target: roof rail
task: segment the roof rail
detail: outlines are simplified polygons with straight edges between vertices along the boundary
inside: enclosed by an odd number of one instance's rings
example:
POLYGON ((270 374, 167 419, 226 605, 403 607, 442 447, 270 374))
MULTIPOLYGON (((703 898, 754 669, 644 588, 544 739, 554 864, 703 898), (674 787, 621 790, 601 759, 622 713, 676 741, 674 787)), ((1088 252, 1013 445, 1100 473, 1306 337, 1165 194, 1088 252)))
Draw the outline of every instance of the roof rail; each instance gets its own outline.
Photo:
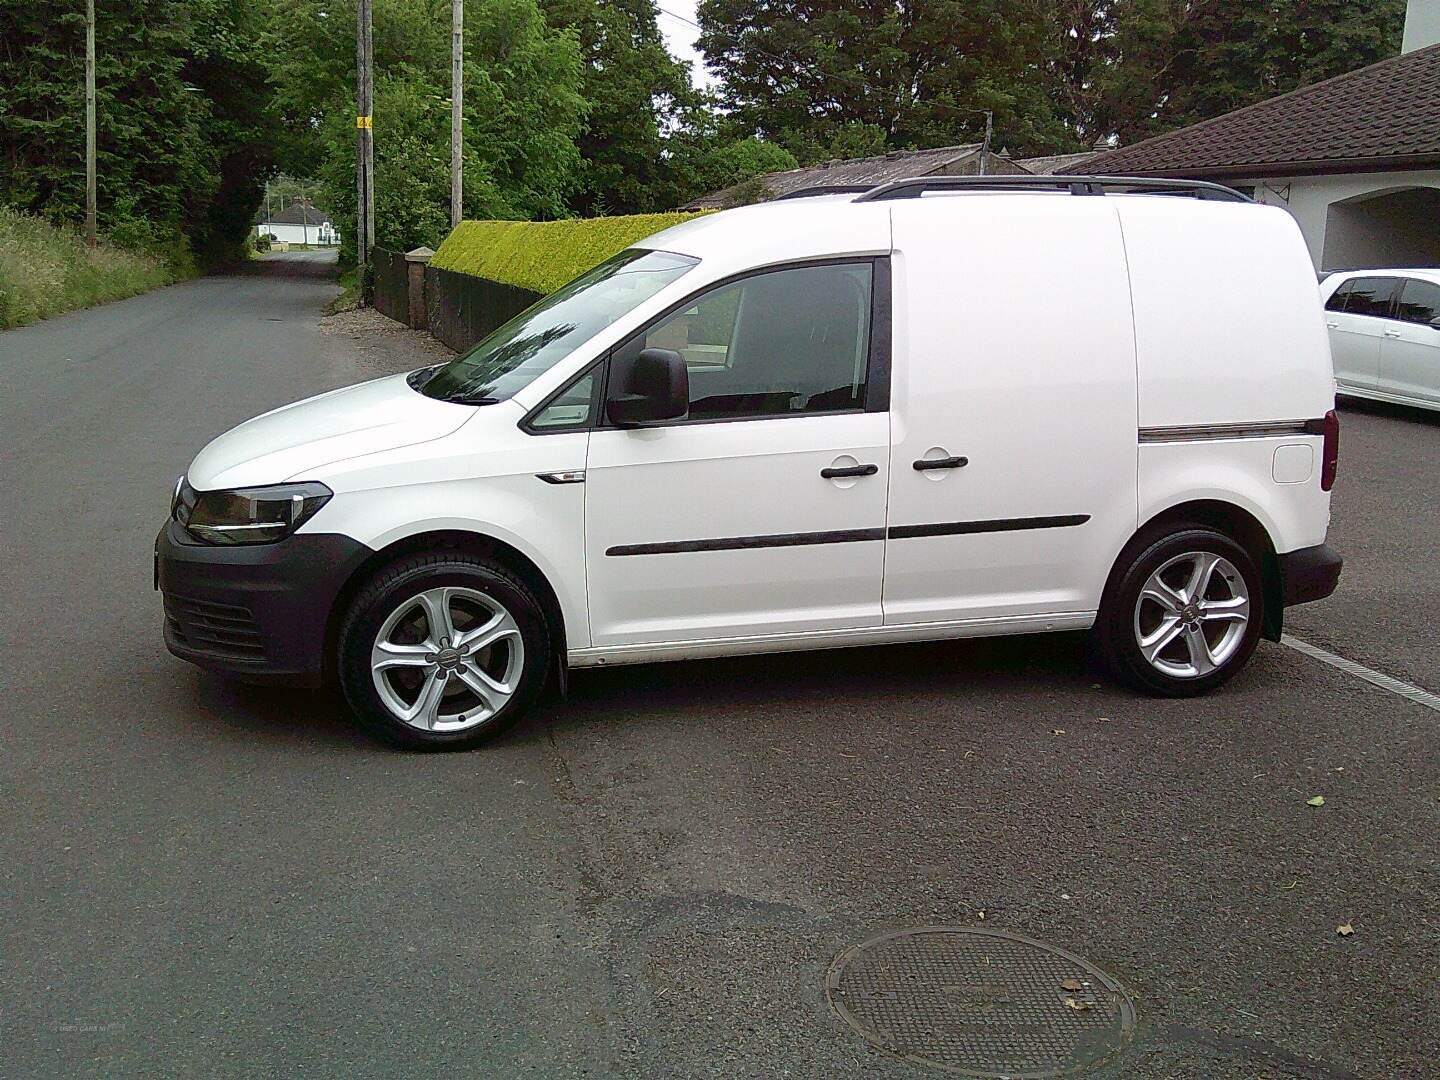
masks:
POLYGON ((816 185, 803 188, 780 195, 769 201, 778 201, 826 195, 866 193, 874 189, 875 185, 871 184, 857 183, 859 184, 844 184, 816 185))
POLYGON ((1135 194, 1152 194, 1188 197, 1204 200, 1249 202, 1254 201, 1234 189, 1210 182, 1161 178, 1063 175, 1008 175, 1004 176, 932 176, 898 180, 872 187, 853 201, 862 202, 917 198, 930 191, 1007 191, 1033 189, 1064 190, 1073 195, 1104 195, 1112 191, 1135 194))

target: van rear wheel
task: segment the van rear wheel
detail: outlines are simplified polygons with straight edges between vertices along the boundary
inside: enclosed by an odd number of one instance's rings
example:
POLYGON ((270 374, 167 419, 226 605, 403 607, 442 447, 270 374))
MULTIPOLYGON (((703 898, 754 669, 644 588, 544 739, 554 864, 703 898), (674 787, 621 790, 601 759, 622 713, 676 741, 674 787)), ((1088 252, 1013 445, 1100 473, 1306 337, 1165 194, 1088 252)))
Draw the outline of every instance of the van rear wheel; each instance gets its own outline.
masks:
POLYGON ((355 597, 339 635, 338 669, 345 696, 361 725, 384 740, 409 749, 436 750, 469 749, 499 734, 520 718, 539 693, 545 678, 549 656, 549 637, 541 607, 526 585, 493 560, 457 553, 407 556, 385 569, 355 597))
POLYGON ((1156 694, 1180 697, 1203 693, 1227 681, 1246 663, 1257 644, 1263 621, 1263 587, 1257 562, 1242 546, 1218 531, 1202 527, 1185 527, 1154 539, 1131 556, 1108 593, 1096 626, 1099 649, 1110 668, 1125 681, 1156 694))

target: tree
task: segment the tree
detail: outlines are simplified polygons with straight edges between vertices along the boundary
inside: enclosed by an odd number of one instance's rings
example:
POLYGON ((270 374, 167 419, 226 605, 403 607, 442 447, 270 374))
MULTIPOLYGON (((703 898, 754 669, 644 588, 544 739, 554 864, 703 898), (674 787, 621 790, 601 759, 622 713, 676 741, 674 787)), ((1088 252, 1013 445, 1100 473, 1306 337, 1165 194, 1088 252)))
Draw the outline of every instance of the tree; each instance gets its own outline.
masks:
MULTIPOLYGON (((204 205, 213 184, 213 155, 202 137, 207 104, 198 96, 187 94, 182 74, 192 31, 185 5, 174 0, 120 0, 97 9, 97 183, 101 222, 104 231, 152 229, 156 237, 180 234, 189 215, 204 205)), ((61 222, 77 222, 84 208, 84 112, 83 103, 84 13, 79 5, 51 0, 10 0, 4 6, 4 77, 0 77, 0 128, 6 162, 3 198, 8 205, 61 222)))
POLYGON ((654 212, 674 207, 679 183, 667 145, 683 111, 696 103, 687 65, 670 56, 657 24, 654 0, 542 0, 550 24, 576 32, 584 71, 582 92, 590 108, 577 144, 584 163, 579 187, 569 204, 580 214, 654 212))
MULTIPOLYGON (((798 164, 795 156, 776 143, 745 135, 716 109, 703 101, 683 114, 679 124, 667 141, 667 152, 678 181, 673 206, 681 205, 696 197, 755 180, 767 173, 795 168, 798 164)), ((737 198, 736 203, 753 201, 766 196, 759 184, 737 198)))
POLYGON ((805 162, 850 151, 932 146, 979 139, 985 110, 995 113, 996 142, 1035 151, 1072 148, 1073 135, 1050 100, 1049 56, 1059 44, 1053 30, 1054 0, 782 0, 758 6, 746 0, 703 0, 698 9, 707 66, 722 79, 722 101, 739 124, 784 145, 805 162))
MULTIPOLYGON (((586 113, 578 44, 574 33, 550 28, 534 0, 466 0, 465 180, 462 204, 467 217, 552 218, 567 214, 567 200, 580 183, 581 159, 576 143, 586 113)), ((373 10, 375 66, 376 237, 379 245, 403 251, 423 243, 437 247, 449 229, 449 0, 375 0, 373 10)), ((281 162, 317 176, 321 186, 315 200, 330 213, 342 237, 341 259, 353 260, 355 253, 354 120, 354 7, 322 0, 275 0, 276 25, 314 27, 312 36, 275 33, 271 67, 278 107, 294 137, 294 154, 281 162)))
POLYGON ((1202 120, 1379 61, 1398 52, 1404 17, 1404 0, 1380 0, 1359 4, 1344 0, 1067 0, 1057 3, 1058 46, 1050 54, 1055 97, 1064 103, 1067 120, 1083 143, 1114 134, 1126 143, 1202 120))

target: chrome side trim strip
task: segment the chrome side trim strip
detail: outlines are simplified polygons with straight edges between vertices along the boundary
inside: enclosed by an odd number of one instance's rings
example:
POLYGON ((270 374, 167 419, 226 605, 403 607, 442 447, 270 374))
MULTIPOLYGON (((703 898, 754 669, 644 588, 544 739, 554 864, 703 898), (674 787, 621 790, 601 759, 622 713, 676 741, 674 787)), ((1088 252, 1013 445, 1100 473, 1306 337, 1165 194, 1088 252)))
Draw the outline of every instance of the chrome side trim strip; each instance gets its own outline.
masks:
POLYGON ((556 472, 540 473, 536 474, 537 478, 551 485, 557 485, 581 483, 585 483, 585 470, 567 470, 556 472))
POLYGON ((1096 611, 1071 611, 1046 614, 1004 616, 964 620, 798 632, 687 641, 666 641, 572 649, 566 654, 569 665, 575 668, 824 649, 912 641, 953 639, 1086 629, 1094 624, 1096 611))
POLYGON ((1143 427, 1138 431, 1139 443, 1178 442, 1255 438, 1266 438, 1323 434, 1323 420, 1287 420, 1279 421, 1234 423, 1222 424, 1143 427))

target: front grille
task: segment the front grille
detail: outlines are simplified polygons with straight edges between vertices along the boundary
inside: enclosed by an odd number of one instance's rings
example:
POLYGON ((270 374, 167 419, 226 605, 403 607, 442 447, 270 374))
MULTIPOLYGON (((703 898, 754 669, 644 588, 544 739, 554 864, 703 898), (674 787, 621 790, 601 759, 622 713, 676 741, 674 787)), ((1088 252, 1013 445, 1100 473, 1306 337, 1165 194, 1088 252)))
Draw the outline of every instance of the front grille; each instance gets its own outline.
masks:
POLYGON ((178 644, 197 651, 232 660, 259 662, 265 660, 264 640, 249 609, 239 606, 194 599, 166 593, 163 598, 167 623, 178 644))

